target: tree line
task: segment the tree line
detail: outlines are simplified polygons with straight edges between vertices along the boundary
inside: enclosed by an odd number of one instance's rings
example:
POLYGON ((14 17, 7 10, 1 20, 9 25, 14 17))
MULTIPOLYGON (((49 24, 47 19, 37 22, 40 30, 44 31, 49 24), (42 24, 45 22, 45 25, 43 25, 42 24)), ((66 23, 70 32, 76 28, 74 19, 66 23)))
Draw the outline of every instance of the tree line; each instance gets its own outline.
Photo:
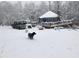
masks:
MULTIPOLYGON (((1 1, 0 4, 0 25, 10 25, 16 20, 27 20, 29 17, 29 20, 34 21, 38 21, 38 18, 46 12, 49 11, 49 4, 46 0, 46 2, 44 1, 40 1, 40 3, 38 4, 36 4, 32 2, 28 3, 26 1, 24 5, 22 5, 22 3, 23 2, 19 1, 18 2, 13 4, 7 1, 1 1)), ((79 2, 77 1, 51 1, 51 3, 50 7, 51 11, 52 11, 60 15, 62 17, 60 18, 66 20, 70 19, 74 19, 74 23, 77 24, 79 23, 79 2), (59 10, 59 14, 58 12, 59 10)))

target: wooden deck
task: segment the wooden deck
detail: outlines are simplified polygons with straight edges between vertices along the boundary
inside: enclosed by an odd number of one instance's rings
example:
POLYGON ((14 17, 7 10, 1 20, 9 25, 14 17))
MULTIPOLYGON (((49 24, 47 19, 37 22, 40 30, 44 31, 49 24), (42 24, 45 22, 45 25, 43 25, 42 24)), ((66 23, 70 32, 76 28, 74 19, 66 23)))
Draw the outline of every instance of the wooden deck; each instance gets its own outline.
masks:
POLYGON ((54 27, 66 25, 72 24, 72 21, 70 20, 66 20, 62 21, 52 22, 43 22, 40 24, 44 27, 54 27))

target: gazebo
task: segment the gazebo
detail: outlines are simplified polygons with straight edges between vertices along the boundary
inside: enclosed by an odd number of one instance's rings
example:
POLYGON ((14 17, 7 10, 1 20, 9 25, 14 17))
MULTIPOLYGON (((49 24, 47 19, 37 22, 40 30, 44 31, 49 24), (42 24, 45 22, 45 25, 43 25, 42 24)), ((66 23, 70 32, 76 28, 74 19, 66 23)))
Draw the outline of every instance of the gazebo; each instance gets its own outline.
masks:
POLYGON ((60 21, 59 16, 59 15, 51 11, 49 11, 47 12, 41 16, 39 18, 39 22, 42 26, 46 27, 44 26, 48 26, 51 27, 51 23, 52 24, 56 22, 60 21))
POLYGON ((52 22, 59 21, 58 16, 59 15, 51 11, 49 11, 47 12, 41 16, 39 17, 39 21, 42 22, 52 22))
POLYGON ((67 20, 61 20, 59 17, 59 15, 51 11, 49 11, 47 12, 41 16, 39 18, 39 24, 42 26, 46 28, 49 28, 54 27, 52 28, 61 26, 65 27, 66 26, 71 27, 73 19, 67 20), (68 26, 69 25, 71 26, 68 26))

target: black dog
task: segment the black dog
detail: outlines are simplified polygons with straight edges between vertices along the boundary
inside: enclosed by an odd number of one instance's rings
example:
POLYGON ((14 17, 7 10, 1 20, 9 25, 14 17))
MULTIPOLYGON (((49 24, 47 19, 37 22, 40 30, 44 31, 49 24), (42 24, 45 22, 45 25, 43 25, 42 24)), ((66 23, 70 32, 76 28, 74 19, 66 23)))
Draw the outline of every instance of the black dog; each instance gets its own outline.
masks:
POLYGON ((33 39, 34 35, 36 35, 36 33, 34 32, 32 33, 28 33, 28 37, 31 39, 33 39))

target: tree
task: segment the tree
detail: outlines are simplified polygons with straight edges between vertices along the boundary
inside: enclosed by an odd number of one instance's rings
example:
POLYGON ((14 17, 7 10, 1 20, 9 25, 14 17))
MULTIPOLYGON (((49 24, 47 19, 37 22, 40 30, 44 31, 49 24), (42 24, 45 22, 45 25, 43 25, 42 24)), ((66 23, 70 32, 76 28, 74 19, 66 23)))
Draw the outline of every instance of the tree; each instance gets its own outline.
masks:
POLYGON ((3 2, 0 2, 0 16, 1 24, 3 25, 8 24, 6 25, 10 24, 10 20, 14 12, 14 9, 11 3, 5 1, 1 1, 3 2))
POLYGON ((47 2, 42 1, 39 6, 39 10, 38 8, 39 11, 38 11, 40 14, 41 15, 48 11, 49 10, 49 6, 45 3, 47 2))
POLYGON ((16 12, 16 19, 19 20, 23 19, 23 10, 22 3, 23 2, 19 1, 15 4, 14 3, 14 7, 16 12))
POLYGON ((34 19, 35 9, 35 4, 31 2, 28 4, 26 2, 24 9, 24 11, 25 17, 30 18, 28 19, 32 20, 34 19))
POLYGON ((78 13, 79 6, 79 2, 73 1, 67 1, 69 2, 65 2, 62 7, 62 15, 64 19, 71 19, 75 17, 76 16, 78 16, 79 12, 78 13))

